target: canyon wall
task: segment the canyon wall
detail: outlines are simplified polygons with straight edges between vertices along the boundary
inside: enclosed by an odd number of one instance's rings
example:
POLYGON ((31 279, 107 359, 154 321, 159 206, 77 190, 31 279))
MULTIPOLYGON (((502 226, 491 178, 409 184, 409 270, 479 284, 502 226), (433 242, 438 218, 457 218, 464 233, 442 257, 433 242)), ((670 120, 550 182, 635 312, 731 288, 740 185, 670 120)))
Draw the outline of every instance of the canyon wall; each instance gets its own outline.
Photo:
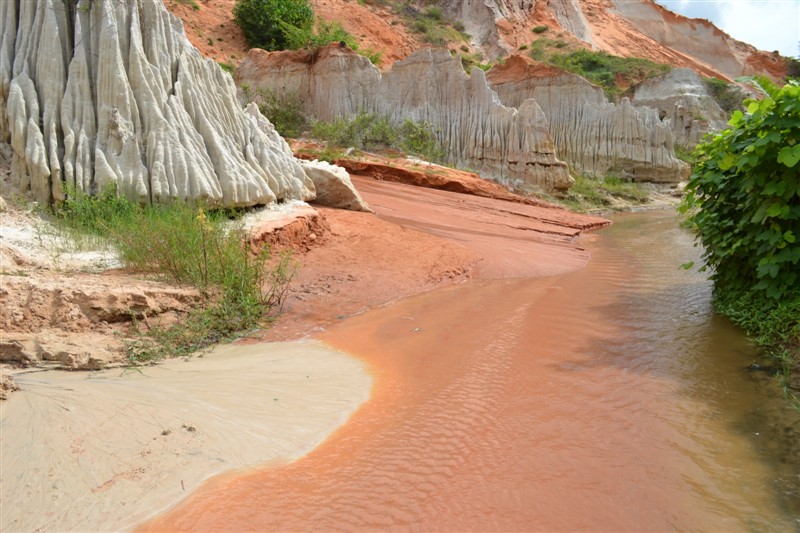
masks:
POLYGON ((362 111, 388 116, 398 124, 407 119, 431 124, 439 140, 455 165, 474 169, 499 182, 522 189, 564 190, 572 184, 566 164, 557 158, 544 113, 532 99, 513 107, 503 106, 488 85, 483 71, 474 68, 469 77, 464 72, 460 62, 445 50, 424 49, 393 65, 389 72, 381 73, 365 58, 335 44, 312 52, 269 52, 253 49, 236 71, 237 82, 252 91, 267 89, 279 94, 291 93, 300 98, 309 114, 320 120, 352 116, 362 111))
POLYGON ((706 20, 688 18, 674 13, 650 0, 444 0, 442 4, 448 17, 463 23, 466 31, 471 35, 473 44, 481 48, 490 60, 512 53, 532 40, 531 28, 537 25, 549 26, 550 30, 545 36, 550 37, 561 30, 583 42, 594 50, 600 50, 624 57, 641 57, 673 66, 690 68, 707 76, 715 76, 729 81, 739 76, 763 73, 777 80, 786 74, 786 63, 778 54, 761 51, 750 45, 734 39, 706 20))
POLYGON ((0 9, 0 150, 11 157, 12 185, 42 203, 61 200, 69 188, 93 193, 111 185, 133 200, 156 202, 171 199, 203 198, 215 205, 243 206, 314 197, 314 187, 284 141, 254 108, 245 114, 237 100, 233 80, 212 61, 203 59, 185 38, 181 22, 166 11, 160 0, 3 0, 0 9))
POLYGON ((728 115, 711 95, 700 77, 691 69, 674 69, 664 75, 646 80, 635 88, 631 100, 634 105, 651 107, 658 110, 660 118, 669 120, 675 144, 687 150, 692 150, 707 133, 721 130, 727 127, 728 115))
POLYGON ((531 97, 537 102, 549 121, 549 129, 556 147, 557 154, 567 162, 574 171, 598 177, 611 174, 640 181, 675 183, 688 176, 689 167, 674 156, 673 135, 669 122, 662 122, 657 109, 633 105, 626 97, 618 104, 608 103, 602 90, 579 76, 517 56, 512 56, 502 65, 495 66, 488 72, 488 80, 505 105, 515 107, 531 97))

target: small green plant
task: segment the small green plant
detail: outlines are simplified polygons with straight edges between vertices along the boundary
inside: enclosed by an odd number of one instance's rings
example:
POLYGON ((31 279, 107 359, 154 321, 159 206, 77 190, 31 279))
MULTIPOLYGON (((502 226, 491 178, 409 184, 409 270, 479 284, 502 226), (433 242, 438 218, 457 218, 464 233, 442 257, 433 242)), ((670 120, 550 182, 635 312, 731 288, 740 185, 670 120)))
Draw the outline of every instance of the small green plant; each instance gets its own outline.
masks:
POLYGON ((607 176, 603 178, 593 178, 574 174, 575 183, 569 190, 564 197, 557 200, 574 210, 581 212, 614 209, 616 204, 622 203, 635 205, 647 203, 649 199, 649 193, 638 183, 624 180, 616 176, 607 176))
POLYGON ((541 34, 549 30, 549 27, 545 25, 539 25, 532 28, 533 33, 537 34, 541 34))
POLYGON ((424 9, 422 13, 424 17, 428 18, 435 21, 443 21, 443 13, 441 8, 437 6, 429 6, 424 9))
POLYGON ((68 190, 66 200, 56 207, 56 223, 71 230, 103 238, 114 246, 127 267, 173 283, 197 288, 203 300, 202 305, 190 313, 186 321, 176 328, 152 327, 146 335, 138 335, 129 347, 129 356, 132 362, 186 353, 255 327, 279 309, 296 268, 290 257, 284 255, 274 261, 267 249, 255 254, 249 245, 248 235, 241 224, 229 219, 231 211, 209 211, 201 205, 177 202, 164 205, 142 206, 117 195, 115 188, 109 188, 94 196, 68 190))
POLYGON ((313 124, 311 134, 313 138, 324 141, 331 147, 354 148, 360 150, 373 150, 398 149, 433 162, 444 162, 447 156, 438 141, 430 123, 420 123, 409 120, 404 121, 399 127, 395 127, 388 116, 381 116, 363 112, 349 119, 340 118, 329 122, 318 121, 313 124))
POLYGON ((200 10, 200 7, 195 0, 177 0, 178 3, 185 5, 189 5, 193 10, 198 11, 200 10))
POLYGON ((736 110, 745 110, 743 105, 745 98, 745 94, 735 85, 716 78, 707 78, 703 80, 708 92, 717 102, 723 110, 730 114, 736 110))
POLYGON ((234 66, 228 63, 222 62, 217 63, 219 64, 223 71, 227 72, 228 74, 233 75, 235 70, 234 66))
POLYGON ((308 121, 304 113, 304 107, 302 102, 296 94, 287 91, 280 94, 269 89, 254 91, 247 85, 242 85, 241 87, 245 100, 256 103, 261 113, 270 121, 281 136, 292 138, 300 137, 308 125, 308 121))

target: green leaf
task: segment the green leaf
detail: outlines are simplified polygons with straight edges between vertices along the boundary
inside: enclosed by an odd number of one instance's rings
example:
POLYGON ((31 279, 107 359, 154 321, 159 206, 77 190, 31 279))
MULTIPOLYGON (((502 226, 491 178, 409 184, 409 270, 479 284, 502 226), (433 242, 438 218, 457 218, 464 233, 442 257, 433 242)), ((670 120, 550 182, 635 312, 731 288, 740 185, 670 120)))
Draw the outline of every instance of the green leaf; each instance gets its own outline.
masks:
POLYGON ((790 168, 794 167, 800 160, 800 144, 797 144, 793 146, 786 146, 781 149, 778 155, 777 159, 778 163, 784 164, 786 166, 790 168))
POLYGON ((737 161, 737 157, 731 153, 726 153, 718 163, 720 169, 724 171, 731 169, 735 165, 737 161))

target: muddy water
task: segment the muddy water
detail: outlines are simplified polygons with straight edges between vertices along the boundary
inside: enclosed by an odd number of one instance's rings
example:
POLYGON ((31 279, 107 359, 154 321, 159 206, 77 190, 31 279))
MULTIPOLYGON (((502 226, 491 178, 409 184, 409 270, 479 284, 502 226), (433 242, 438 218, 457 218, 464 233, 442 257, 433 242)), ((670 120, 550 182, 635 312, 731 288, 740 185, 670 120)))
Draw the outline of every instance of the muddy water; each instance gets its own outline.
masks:
POLYGON ((324 335, 326 341, 367 361, 376 381, 372 399, 328 441, 305 458, 287 466, 213 481, 168 515, 147 526, 155 530, 273 530, 576 531, 669 530, 718 531, 800 529, 800 463, 780 437, 797 417, 775 400, 768 381, 744 370, 755 358, 751 347, 729 323, 710 312, 710 287, 702 275, 680 271, 678 265, 697 256, 691 240, 668 212, 620 216, 613 227, 589 238, 594 259, 584 270, 553 278, 470 284, 428 293, 349 319, 324 335))

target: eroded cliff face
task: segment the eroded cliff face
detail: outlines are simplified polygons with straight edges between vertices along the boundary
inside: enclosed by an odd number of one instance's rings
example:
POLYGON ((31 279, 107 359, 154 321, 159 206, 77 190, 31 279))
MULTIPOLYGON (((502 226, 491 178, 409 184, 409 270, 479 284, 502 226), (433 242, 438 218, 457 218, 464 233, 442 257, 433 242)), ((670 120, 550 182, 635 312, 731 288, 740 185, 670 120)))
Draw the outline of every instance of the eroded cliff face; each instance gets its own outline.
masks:
POLYGON ((558 156, 564 159, 573 170, 597 177, 612 174, 641 181, 673 183, 685 178, 689 171, 688 166, 674 156, 673 137, 669 123, 662 122, 656 109, 632 105, 626 97, 619 104, 609 103, 601 89, 576 75, 543 65, 519 56, 512 56, 506 62, 491 69, 488 74, 489 83, 504 104, 512 107, 532 98, 538 103, 549 121, 549 129, 555 144, 558 156))
POLYGON ((12 182, 22 193, 30 192, 37 201, 46 203, 63 199, 67 188, 94 193, 112 184, 131 199, 156 202, 176 198, 203 198, 216 205, 243 206, 314 197, 314 186, 292 155, 288 145, 253 108, 246 114, 238 104, 234 82, 216 63, 203 59, 185 38, 180 21, 166 11, 159 0, 4 0, 0 5, 0 143, 5 153, 11 152, 12 182))
POLYGON ((693 149, 707 133, 722 130, 727 126, 728 114, 722 110, 717 102, 709 93, 701 78, 691 69, 674 69, 664 75, 644 81, 635 88, 631 100, 634 105, 658 109, 660 118, 669 120, 675 144, 687 150, 693 149))
POLYGON ((469 77, 464 73, 460 61, 445 50, 424 49, 393 65, 391 70, 382 74, 364 58, 345 48, 332 45, 313 52, 269 52, 253 49, 236 72, 237 82, 254 90, 262 88, 295 94, 305 103, 308 113, 321 120, 352 116, 362 111, 388 116, 398 124, 407 119, 431 124, 438 138, 455 164, 477 170, 483 175, 508 185, 524 189, 560 190, 568 188, 572 182, 565 163, 557 159, 544 114, 534 100, 522 102, 515 108, 503 106, 488 85, 483 71, 475 68, 469 77))
POLYGON ((513 52, 532 40, 531 28, 540 24, 550 26, 550 33, 562 30, 580 40, 593 49, 624 57, 642 57, 673 66, 690 68, 707 76, 716 76, 730 81, 738 76, 763 73, 777 79, 785 74, 785 61, 776 54, 760 51, 750 45, 734 39, 706 20, 689 18, 676 14, 649 0, 469 0, 463 1, 445 0, 443 4, 448 16, 463 22, 474 43, 482 48, 491 59, 513 52))

